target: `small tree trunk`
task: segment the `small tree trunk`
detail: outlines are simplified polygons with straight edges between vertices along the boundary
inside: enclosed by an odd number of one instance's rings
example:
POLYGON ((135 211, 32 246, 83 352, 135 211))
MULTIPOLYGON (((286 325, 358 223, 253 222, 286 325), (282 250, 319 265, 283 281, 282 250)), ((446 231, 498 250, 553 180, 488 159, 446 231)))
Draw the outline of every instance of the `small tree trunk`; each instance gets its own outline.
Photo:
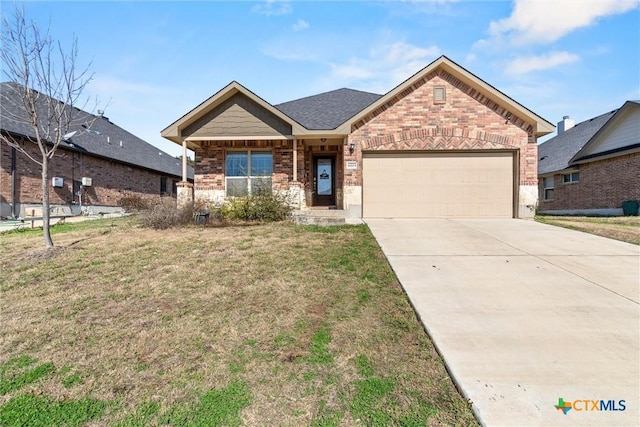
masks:
POLYGON ((42 169, 42 189, 43 193, 42 200, 43 229, 44 243, 47 248, 52 248, 54 245, 51 237, 50 230, 50 219, 49 196, 49 173, 48 160, 47 156, 43 156, 42 169))

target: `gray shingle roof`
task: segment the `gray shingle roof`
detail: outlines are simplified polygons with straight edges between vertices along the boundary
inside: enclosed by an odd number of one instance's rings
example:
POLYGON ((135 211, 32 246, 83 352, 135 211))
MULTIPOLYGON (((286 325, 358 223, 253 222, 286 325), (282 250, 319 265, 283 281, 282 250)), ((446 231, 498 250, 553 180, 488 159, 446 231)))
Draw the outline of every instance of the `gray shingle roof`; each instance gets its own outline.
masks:
POLYGON ((336 128, 350 118, 358 113, 377 100, 382 97, 382 95, 344 88, 279 104, 274 106, 279 110, 309 130, 330 130, 336 128))
POLYGON ((539 145, 538 150, 538 174, 542 175, 560 171, 567 169, 570 161, 576 153, 584 147, 587 143, 608 121, 618 110, 615 110, 579 123, 573 127, 539 145))
MULTIPOLYGON (((69 132, 76 132, 68 142, 62 141, 60 147, 114 160, 123 163, 175 176, 181 178, 182 171, 181 162, 169 154, 148 143, 116 125, 104 117, 95 116, 85 111, 79 110, 76 114, 76 118, 70 127, 69 132)), ((16 83, 0 83, 0 128, 4 131, 31 138, 35 137, 32 127, 20 120, 24 113, 17 106, 20 102, 16 97, 16 83)), ((193 179, 193 169, 189 167, 188 176, 193 179)))

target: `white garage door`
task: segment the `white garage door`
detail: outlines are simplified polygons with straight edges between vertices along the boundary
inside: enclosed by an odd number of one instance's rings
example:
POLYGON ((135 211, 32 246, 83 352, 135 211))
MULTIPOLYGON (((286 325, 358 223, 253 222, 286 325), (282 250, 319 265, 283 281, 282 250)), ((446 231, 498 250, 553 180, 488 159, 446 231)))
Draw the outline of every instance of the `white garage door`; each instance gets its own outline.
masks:
POLYGON ((409 218, 432 217, 513 217, 513 185, 514 181, 513 162, 513 153, 509 152, 485 153, 365 153, 363 157, 363 214, 364 218, 388 217, 409 218))

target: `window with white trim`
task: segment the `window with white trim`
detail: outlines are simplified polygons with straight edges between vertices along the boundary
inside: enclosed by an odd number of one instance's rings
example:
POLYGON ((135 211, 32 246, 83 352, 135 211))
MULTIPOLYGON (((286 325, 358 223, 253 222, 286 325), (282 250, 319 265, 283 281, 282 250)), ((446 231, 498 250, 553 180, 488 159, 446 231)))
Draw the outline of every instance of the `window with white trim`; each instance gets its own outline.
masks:
POLYGON ((225 174, 226 188, 226 195, 229 197, 239 197, 261 192, 272 191, 273 154, 269 151, 258 151, 248 150, 246 151, 228 151, 226 154, 225 174))
POLYGON ((554 196, 554 178, 552 175, 551 177, 547 177, 543 178, 543 199, 546 200, 553 200, 554 196))
POLYGON ((572 172, 574 173, 563 174, 563 183, 574 183, 579 182, 580 176, 579 172, 572 172))

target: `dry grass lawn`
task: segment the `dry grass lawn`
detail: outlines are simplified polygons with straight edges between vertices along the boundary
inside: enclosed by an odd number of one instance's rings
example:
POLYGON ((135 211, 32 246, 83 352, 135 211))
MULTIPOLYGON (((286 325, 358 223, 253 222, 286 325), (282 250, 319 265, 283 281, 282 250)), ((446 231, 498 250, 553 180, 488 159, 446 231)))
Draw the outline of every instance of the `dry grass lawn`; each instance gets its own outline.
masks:
MULTIPOLYGON (((41 236, 27 232, 0 235, 1 262, 0 361, 0 407, 20 407, 17 398, 47 396, 49 404, 94 399, 105 406, 87 425, 216 425, 215 418, 225 425, 477 425, 467 402, 459 395, 376 243, 365 226, 317 228, 281 224, 216 228, 192 227, 162 231, 139 228, 132 219, 100 220, 54 235, 55 250, 41 250, 41 236), (49 366, 28 377, 30 366, 49 366)), ((0 424, 12 425, 8 419, 0 415, 0 424)))
POLYGON ((640 245, 640 217, 631 216, 617 217, 598 217, 576 216, 548 216, 537 216, 536 220, 540 222, 564 227, 597 235, 638 245, 640 245))

